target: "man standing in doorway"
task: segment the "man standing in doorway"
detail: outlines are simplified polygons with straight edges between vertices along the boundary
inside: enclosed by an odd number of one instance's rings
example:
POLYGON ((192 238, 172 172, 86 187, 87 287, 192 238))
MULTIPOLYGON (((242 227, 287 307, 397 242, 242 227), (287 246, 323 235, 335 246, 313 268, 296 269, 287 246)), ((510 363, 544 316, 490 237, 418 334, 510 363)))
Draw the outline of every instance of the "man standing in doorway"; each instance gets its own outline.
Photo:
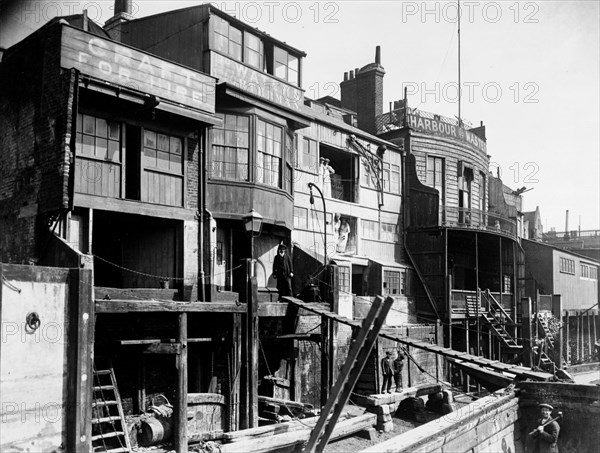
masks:
POLYGON ((391 357, 391 351, 386 351, 386 356, 381 361, 381 365, 383 381, 381 393, 391 393, 391 389, 393 374, 393 365, 391 357))
POLYGON ((395 389, 396 392, 402 392, 402 371, 404 363, 404 356, 401 350, 398 350, 397 355, 393 362, 394 379, 396 388, 395 389))
POLYGON ((279 244, 277 254, 273 262, 273 276, 277 281, 277 287, 279 294, 279 300, 285 296, 292 296, 292 287, 293 267, 292 261, 289 255, 287 255, 287 248, 285 244, 279 244))

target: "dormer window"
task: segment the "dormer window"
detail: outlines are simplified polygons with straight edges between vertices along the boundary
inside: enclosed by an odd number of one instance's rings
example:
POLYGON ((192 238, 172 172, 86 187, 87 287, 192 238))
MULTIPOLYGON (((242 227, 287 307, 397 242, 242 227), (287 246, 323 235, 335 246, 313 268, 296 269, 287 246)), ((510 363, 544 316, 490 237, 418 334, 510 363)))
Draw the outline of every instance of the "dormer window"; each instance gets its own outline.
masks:
POLYGON ((234 27, 227 21, 217 16, 213 16, 214 26, 214 45, 216 50, 230 57, 239 61, 242 61, 242 46, 243 42, 242 37, 243 36, 242 31, 234 27))
POLYGON ((299 73, 299 65, 298 58, 292 55, 285 50, 274 45, 274 70, 273 75, 295 85, 299 85, 298 75, 299 73))
POLYGON ((264 49, 262 41, 258 37, 247 32, 244 32, 244 62, 262 71, 264 67, 264 49))

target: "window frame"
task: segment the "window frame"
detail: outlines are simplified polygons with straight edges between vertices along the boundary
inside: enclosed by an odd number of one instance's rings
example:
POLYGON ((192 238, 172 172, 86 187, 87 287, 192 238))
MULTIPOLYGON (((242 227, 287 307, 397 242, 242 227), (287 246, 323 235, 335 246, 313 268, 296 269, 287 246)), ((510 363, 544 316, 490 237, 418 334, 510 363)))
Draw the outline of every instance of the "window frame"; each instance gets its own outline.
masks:
POLYGON ((250 168, 250 148, 251 119, 249 115, 241 115, 234 113, 217 113, 217 116, 222 117, 222 127, 218 126, 213 126, 210 155, 210 160, 211 168, 208 176, 210 180, 220 180, 246 182, 251 181, 250 168), (230 149, 235 149, 236 162, 228 162, 224 160, 227 153, 231 153, 230 149), (232 130, 227 128, 228 124, 227 117, 235 117, 235 126, 232 130), (246 131, 239 129, 239 119, 245 119, 247 126, 246 131), (223 143, 217 143, 216 131, 223 131, 223 143), (222 160, 216 160, 216 149, 223 150, 222 160), (231 172, 226 169, 228 165, 234 165, 234 177, 228 176, 231 172), (241 150, 246 150, 246 161, 239 160, 241 150), (242 169, 245 164, 245 176, 243 172, 240 178, 240 165, 242 169), (233 143, 227 143, 227 140, 235 137, 235 146, 233 143), (244 139, 240 140, 240 134, 246 134, 244 147, 244 139), (218 171, 215 165, 217 161, 221 166, 218 171))
POLYGON ((406 278, 402 278, 403 271, 396 269, 383 269, 382 276, 382 295, 387 296, 398 296, 405 295, 406 290, 405 286, 406 278), (398 292, 393 292, 394 289, 398 292), (404 287, 402 283, 402 282, 404 282, 404 287))
POLYGON ((575 260, 570 259, 565 257, 560 257, 559 264, 559 272, 562 273, 571 275, 575 275, 575 260))
POLYGON ((184 138, 179 136, 166 134, 150 128, 142 128, 142 132, 141 137, 142 141, 141 145, 142 151, 142 158, 141 165, 142 169, 156 172, 180 176, 184 176, 184 138), (146 149, 153 149, 156 154, 156 160, 158 165, 158 157, 159 153, 168 154, 169 158, 169 169, 161 168, 157 166, 147 166, 146 149), (178 170, 172 170, 170 167, 171 159, 171 155, 175 156, 180 155, 180 160, 179 164, 181 168, 178 170), (155 134, 155 146, 152 148, 146 146, 146 134, 147 132, 155 134), (169 150, 159 149, 159 136, 167 137, 169 144, 169 150), (173 139, 179 140, 179 145, 180 153, 171 153, 170 149, 173 139))
POLYGON ((256 117, 256 130, 254 135, 256 142, 256 183, 263 184, 280 189, 284 188, 283 180, 284 176, 283 174, 285 168, 283 164, 286 157, 286 146, 285 127, 266 120, 261 117, 256 117), (277 184, 274 184, 269 181, 265 182, 266 171, 272 175, 273 170, 266 168, 264 162, 265 156, 270 156, 271 159, 278 159, 277 184), (262 137, 264 140, 264 149, 261 150, 260 126, 261 122, 265 124, 265 133, 262 137), (272 142, 271 149, 275 150, 275 144, 279 142, 279 156, 269 151, 269 142, 272 142), (273 128, 273 136, 269 138, 268 133, 269 127, 273 128), (275 131, 277 128, 279 131, 279 141, 277 141, 275 131))

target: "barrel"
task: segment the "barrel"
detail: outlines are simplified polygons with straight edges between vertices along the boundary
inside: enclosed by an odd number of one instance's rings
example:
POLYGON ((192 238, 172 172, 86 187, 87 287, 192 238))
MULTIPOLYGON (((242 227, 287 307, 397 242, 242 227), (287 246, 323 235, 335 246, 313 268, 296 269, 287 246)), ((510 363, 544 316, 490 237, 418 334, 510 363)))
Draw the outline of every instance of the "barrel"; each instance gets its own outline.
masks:
POLYGON ((172 427, 171 418, 159 417, 161 418, 149 417, 148 418, 141 420, 141 432, 138 436, 138 441, 141 446, 148 447, 160 442, 166 441, 171 437, 172 431, 172 427))

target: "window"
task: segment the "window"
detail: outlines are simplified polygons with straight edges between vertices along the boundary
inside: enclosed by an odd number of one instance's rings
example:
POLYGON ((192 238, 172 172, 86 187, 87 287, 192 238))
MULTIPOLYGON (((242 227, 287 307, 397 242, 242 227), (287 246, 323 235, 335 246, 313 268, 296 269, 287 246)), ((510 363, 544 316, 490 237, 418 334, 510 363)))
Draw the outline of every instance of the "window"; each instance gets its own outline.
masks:
POLYGON ((234 27, 227 21, 217 16, 211 16, 214 24, 214 41, 215 49, 224 54, 229 56, 234 59, 242 62, 242 31, 234 27))
POLYGON ((257 148, 258 152, 257 157, 257 182, 277 187, 281 187, 281 180, 280 176, 281 170, 282 146, 282 128, 258 119, 257 124, 257 148))
POLYGON ((486 211, 486 202, 485 204, 486 196, 486 175, 482 172, 480 172, 479 177, 480 181, 479 190, 479 208, 481 212, 486 211))
POLYGON ((573 260, 561 257, 560 260, 560 272, 563 273, 571 274, 575 274, 575 261, 573 260))
POLYGON ((247 32, 244 32, 244 62, 262 71, 264 67, 264 50, 262 41, 256 36, 247 32))
POLYGON ((249 144, 249 118, 244 116, 240 116, 228 114, 216 114, 223 119, 223 125, 213 127, 213 140, 211 161, 212 165, 211 172, 211 177, 215 179, 221 179, 243 181, 248 181, 249 144))
POLYGON ((351 287, 351 278, 350 267, 344 266, 338 266, 338 282, 339 292, 350 293, 351 287))
POLYGON ((586 278, 594 280, 598 280, 597 272, 597 268, 594 266, 589 265, 581 263, 581 276, 582 278, 586 278))
POLYGON ((276 46, 274 48, 274 70, 273 75, 295 85, 299 85, 299 80, 298 76, 299 72, 299 65, 298 58, 290 54, 286 51, 276 46))
POLYGON ((384 270, 383 283, 383 295, 398 295, 402 293, 401 290, 401 273, 398 271, 390 271, 384 270))
POLYGON ((474 177, 473 168, 465 167, 462 162, 458 162, 458 173, 457 178, 459 193, 459 223, 470 224, 471 220, 471 188, 474 177))
POLYGON ((298 207, 294 207, 294 228, 300 228, 307 229, 308 227, 308 210, 305 208, 298 207))
POLYGON ((377 188, 377 175, 372 171, 374 171, 371 167, 367 160, 362 157, 360 160, 362 164, 361 181, 362 185, 366 187, 377 188))
POLYGON ((121 125, 116 122, 84 114, 78 114, 77 121, 76 148, 76 152, 78 155, 116 162, 120 162, 120 155, 121 125))
POLYGON ((144 155, 143 160, 144 168, 153 169, 181 174, 182 172, 182 139, 170 136, 146 129, 144 132, 144 155))
POLYGON ((318 173, 318 152, 317 141, 304 137, 302 139, 301 150, 298 150, 302 153, 298 157, 297 167, 302 169, 314 173, 318 173))
POLYGON ((503 275, 503 292, 506 293, 512 293, 512 286, 511 281, 512 283, 511 276, 509 275, 503 275))
POLYGON ((399 239, 399 237, 396 225, 388 223, 382 223, 381 228, 381 240, 389 242, 397 242, 399 239))
POLYGON ((367 220, 361 220, 362 230, 362 237, 365 239, 370 239, 377 240, 379 239, 378 230, 378 222, 371 221, 367 220))
POLYGON ((400 194, 400 184, 401 158, 399 153, 389 151, 384 156, 383 170, 384 190, 391 193, 400 194))
POLYGON ((444 196, 444 181, 443 177, 444 169, 444 162, 443 158, 432 156, 428 156, 426 166, 426 185, 427 185, 436 189, 439 191, 440 203, 442 203, 444 196))

